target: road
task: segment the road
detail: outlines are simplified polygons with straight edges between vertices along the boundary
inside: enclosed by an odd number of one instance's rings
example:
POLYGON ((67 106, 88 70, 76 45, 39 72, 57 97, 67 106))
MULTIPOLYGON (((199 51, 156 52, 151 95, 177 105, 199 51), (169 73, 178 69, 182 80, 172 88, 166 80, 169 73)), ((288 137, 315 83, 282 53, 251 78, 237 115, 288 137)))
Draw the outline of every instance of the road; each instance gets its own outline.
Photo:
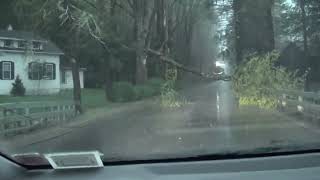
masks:
POLYGON ((232 152, 238 150, 244 150, 269 147, 270 146, 317 143, 320 131, 316 128, 304 123, 279 114, 273 116, 259 117, 260 114, 269 114, 264 112, 259 112, 248 118, 237 117, 237 113, 239 114, 232 92, 231 84, 227 82, 216 82, 208 84, 198 85, 182 93, 190 103, 183 108, 173 109, 167 109, 159 108, 158 103, 149 104, 129 110, 118 112, 96 120, 83 126, 73 126, 71 132, 56 137, 49 140, 9 150, 13 153, 38 152, 43 153, 62 152, 85 151, 97 150, 102 152, 106 160, 124 160, 165 158, 169 158, 232 152))

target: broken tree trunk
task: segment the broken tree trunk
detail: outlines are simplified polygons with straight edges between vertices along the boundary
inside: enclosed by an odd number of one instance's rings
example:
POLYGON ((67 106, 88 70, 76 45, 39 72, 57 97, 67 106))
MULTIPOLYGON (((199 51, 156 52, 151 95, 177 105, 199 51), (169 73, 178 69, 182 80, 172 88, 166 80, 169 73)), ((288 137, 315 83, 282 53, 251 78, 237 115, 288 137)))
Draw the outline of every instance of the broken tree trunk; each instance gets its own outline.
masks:
POLYGON ((149 24, 151 23, 150 21, 153 15, 153 8, 149 9, 152 4, 151 5, 150 0, 140 0, 138 1, 133 1, 134 5, 134 12, 136 12, 134 16, 134 23, 135 29, 134 27, 135 35, 136 47, 135 51, 136 55, 136 77, 135 75, 136 84, 144 84, 147 80, 148 76, 147 71, 147 53, 143 50, 149 46, 148 39, 149 38, 148 33, 150 32, 150 28, 149 24))
POLYGON ((71 61, 72 65, 72 69, 73 85, 73 97, 75 105, 75 109, 76 113, 83 113, 81 97, 81 88, 79 72, 79 65, 76 59, 72 58, 71 61))

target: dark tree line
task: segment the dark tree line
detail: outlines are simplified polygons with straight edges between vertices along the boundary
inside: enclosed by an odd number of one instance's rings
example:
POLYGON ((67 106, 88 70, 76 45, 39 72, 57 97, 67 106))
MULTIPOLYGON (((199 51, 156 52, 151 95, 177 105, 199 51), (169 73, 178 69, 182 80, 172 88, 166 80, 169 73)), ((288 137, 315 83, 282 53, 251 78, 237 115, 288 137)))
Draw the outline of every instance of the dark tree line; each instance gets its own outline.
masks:
MULTIPOLYGON (((305 53, 310 55, 320 46, 319 33, 320 22, 319 17, 320 2, 316 0, 295 0, 293 4, 289 5, 283 0, 146 0, 36 0, 30 1, 12 0, 9 10, 2 12, 6 15, 15 14, 10 18, 13 24, 21 29, 35 31, 55 42, 65 53, 64 63, 72 64, 75 82, 80 82, 76 72, 80 66, 86 66, 89 72, 87 76, 87 84, 92 87, 105 87, 107 98, 115 81, 127 81, 137 84, 143 84, 151 77, 165 77, 166 69, 172 67, 179 69, 180 80, 188 72, 204 77, 214 66, 214 61, 218 59, 220 54, 228 55, 229 60, 240 63, 248 53, 258 53, 262 54, 276 49, 281 50, 280 46, 286 46, 287 42, 302 42, 305 53), (222 23, 225 28, 221 30, 221 13, 233 14, 228 17, 226 22, 222 23), (220 46, 222 41, 226 47, 222 50, 220 46)), ((75 83, 75 100, 80 107, 81 101, 79 83, 75 83)), ((3 17, 2 24, 9 24, 7 20, 3 17)))
POLYGON ((259 53, 264 53, 272 51, 275 47, 274 34, 273 20, 272 11, 274 0, 258 0, 254 1, 250 0, 233 0, 234 18, 234 23, 235 33, 236 41, 235 39, 236 54, 236 58, 239 63, 242 59, 244 54, 256 52, 259 53))

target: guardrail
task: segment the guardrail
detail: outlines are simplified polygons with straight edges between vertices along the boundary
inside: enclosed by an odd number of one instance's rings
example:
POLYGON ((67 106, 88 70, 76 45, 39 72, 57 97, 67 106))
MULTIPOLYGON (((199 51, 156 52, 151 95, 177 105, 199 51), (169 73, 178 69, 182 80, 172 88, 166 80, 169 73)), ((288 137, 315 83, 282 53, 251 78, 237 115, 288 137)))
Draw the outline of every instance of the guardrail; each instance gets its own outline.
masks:
POLYGON ((282 111, 291 114, 298 114, 302 116, 302 118, 316 124, 320 124, 320 95, 319 93, 307 92, 293 91, 283 90, 285 91, 281 91, 281 95, 279 99, 280 109, 282 111))
POLYGON ((72 101, 68 101, 64 102, 32 102, 10 103, 0 104, 0 135, 8 136, 9 135, 13 135, 34 130, 34 129, 42 127, 43 128, 55 125, 64 123, 70 120, 75 117, 76 113, 75 112, 75 107, 72 101))

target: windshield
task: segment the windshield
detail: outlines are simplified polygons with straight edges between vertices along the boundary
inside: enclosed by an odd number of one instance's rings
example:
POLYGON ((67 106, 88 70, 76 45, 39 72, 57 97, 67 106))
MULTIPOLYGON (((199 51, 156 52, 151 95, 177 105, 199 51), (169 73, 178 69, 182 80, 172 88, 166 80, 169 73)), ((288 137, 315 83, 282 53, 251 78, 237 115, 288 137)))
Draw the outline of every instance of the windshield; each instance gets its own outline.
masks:
POLYGON ((39 154, 94 151, 102 152, 104 162, 184 158, 206 155, 256 154, 318 149, 320 130, 320 0, 109 0, 35 0, 31 1, 17 0, 2 0, 0 5, 0 151, 14 158, 22 154, 39 154))

